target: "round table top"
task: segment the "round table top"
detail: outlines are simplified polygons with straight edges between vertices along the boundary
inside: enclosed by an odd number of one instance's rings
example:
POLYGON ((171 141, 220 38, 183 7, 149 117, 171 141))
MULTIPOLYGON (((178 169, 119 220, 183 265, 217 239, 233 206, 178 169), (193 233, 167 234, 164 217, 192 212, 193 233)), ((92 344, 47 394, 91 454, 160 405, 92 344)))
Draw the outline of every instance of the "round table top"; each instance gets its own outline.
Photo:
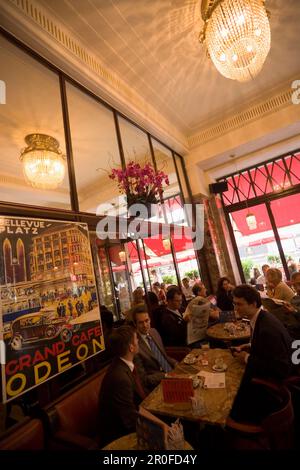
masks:
POLYGON ((240 321, 238 321, 233 323, 229 322, 225 323, 218 323, 214 325, 207 329, 206 333, 210 338, 220 340, 226 341, 239 340, 248 340, 251 334, 250 331, 250 325, 240 321))
MULTIPOLYGON (((136 433, 132 433, 127 435, 121 437, 121 438, 117 439, 104 447, 103 448, 102 450, 138 450, 137 443, 137 435, 136 433)), ((185 441, 185 450, 193 450, 189 443, 185 441)))

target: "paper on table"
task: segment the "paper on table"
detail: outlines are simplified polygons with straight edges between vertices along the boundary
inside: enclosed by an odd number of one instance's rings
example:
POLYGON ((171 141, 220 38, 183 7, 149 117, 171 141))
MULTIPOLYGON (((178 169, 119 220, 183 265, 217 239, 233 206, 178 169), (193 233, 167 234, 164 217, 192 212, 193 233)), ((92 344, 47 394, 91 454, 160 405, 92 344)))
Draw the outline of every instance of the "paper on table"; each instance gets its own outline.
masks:
POLYGON ((205 371, 201 371, 197 374, 200 378, 200 376, 204 377, 204 388, 225 388, 225 373, 212 373, 205 371))

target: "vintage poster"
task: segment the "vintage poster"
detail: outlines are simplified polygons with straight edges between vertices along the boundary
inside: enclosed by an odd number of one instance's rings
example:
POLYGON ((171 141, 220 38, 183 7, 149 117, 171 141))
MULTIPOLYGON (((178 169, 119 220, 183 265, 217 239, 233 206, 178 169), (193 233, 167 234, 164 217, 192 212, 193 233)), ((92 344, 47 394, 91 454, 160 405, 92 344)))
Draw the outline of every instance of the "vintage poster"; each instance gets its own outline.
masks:
POLYGON ((24 393, 32 388, 72 367, 91 356, 104 350, 104 344, 87 225, 80 223, 5 216, 0 218, 0 309, 2 401, 6 402, 24 393))

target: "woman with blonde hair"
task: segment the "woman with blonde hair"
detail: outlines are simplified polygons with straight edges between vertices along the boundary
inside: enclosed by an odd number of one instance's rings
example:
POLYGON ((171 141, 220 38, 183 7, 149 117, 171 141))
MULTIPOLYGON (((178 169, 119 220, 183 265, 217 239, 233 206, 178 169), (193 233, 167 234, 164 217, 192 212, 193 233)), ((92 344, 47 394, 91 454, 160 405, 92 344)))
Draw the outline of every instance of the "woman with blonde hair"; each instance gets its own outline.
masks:
POLYGON ((291 301, 295 294, 291 288, 284 282, 282 280, 282 273, 279 269, 275 268, 271 268, 266 272, 267 292, 268 296, 271 298, 289 302, 291 301))

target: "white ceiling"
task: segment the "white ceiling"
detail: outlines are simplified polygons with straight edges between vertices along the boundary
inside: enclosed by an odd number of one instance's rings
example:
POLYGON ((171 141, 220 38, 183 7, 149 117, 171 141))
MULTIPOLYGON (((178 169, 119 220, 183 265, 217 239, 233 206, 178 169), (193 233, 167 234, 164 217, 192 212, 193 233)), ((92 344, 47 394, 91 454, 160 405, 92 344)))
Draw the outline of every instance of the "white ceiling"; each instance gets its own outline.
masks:
POLYGON ((199 12, 199 0, 69 0, 38 0, 39 3, 69 29, 74 35, 110 69, 116 73, 157 109, 180 130, 189 135, 207 121, 267 92, 300 73, 300 55, 299 51, 300 31, 300 0, 267 0, 266 4, 271 13, 271 26, 272 44, 270 53, 259 76, 251 82, 243 83, 226 79, 219 74, 206 56, 205 48, 197 41, 202 22, 199 12))

